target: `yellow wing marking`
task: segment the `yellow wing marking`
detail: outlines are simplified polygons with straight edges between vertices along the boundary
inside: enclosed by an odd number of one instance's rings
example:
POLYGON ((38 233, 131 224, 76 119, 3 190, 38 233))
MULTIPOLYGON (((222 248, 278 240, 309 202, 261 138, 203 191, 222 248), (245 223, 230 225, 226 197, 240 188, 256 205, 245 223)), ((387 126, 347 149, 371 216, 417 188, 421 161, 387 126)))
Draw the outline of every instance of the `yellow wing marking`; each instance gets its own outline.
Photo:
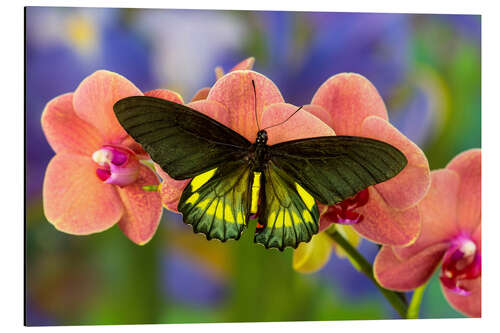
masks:
POLYGON ((224 212, 224 208, 222 204, 219 204, 217 207, 215 215, 217 219, 222 220, 224 219, 223 212, 224 212))
POLYGON ((260 189, 261 183, 260 179, 261 175, 261 172, 254 172, 254 177, 252 185, 251 207, 250 213, 255 214, 253 213, 257 213, 258 207, 258 202, 260 189))
POLYGON ((217 169, 218 168, 214 168, 199 175, 193 178, 191 182, 191 186, 192 192, 194 192, 211 179, 215 173, 217 169))
POLYGON ((237 215, 237 223, 240 224, 244 224, 244 221, 243 216, 241 210, 238 210, 237 215))
MULTIPOLYGON (((283 225, 284 216, 284 212, 283 210, 279 210, 281 211, 279 212, 274 226, 277 230, 277 228, 281 228, 283 225)), ((270 227, 272 228, 272 224, 270 227)))
POLYGON ((203 209, 209 204, 210 200, 211 199, 206 199, 198 203, 195 207, 199 209, 203 209))
POLYGON ((315 201, 313 197, 301 186, 297 183, 295 183, 298 193, 306 205, 309 210, 311 210, 315 203, 315 201))
POLYGON ((198 199, 200 195, 198 194, 200 193, 194 193, 194 194, 190 196, 188 200, 187 199, 186 204, 192 204, 194 205, 198 199))
POLYGON ((231 210, 231 206, 229 204, 225 204, 224 207, 224 217, 226 222, 234 223, 235 221, 231 210))
POLYGON ((310 223, 314 223, 314 221, 309 211, 304 209, 302 214, 306 222, 310 223))
POLYGON ((295 212, 296 211, 292 211, 292 220, 296 222, 297 223, 301 223, 301 219, 300 218, 295 212))
POLYGON ((285 227, 291 227, 292 225, 292 220, 290 214, 290 213, 287 209, 285 212, 284 223, 285 227))
POLYGON ((213 200, 211 204, 207 210, 206 209, 206 214, 209 215, 213 216, 215 213, 218 201, 219 200, 213 200))
POLYGON ((268 219, 268 221, 267 226, 271 226, 272 227, 273 222, 274 224, 276 212, 274 211, 273 211, 269 214, 268 219))

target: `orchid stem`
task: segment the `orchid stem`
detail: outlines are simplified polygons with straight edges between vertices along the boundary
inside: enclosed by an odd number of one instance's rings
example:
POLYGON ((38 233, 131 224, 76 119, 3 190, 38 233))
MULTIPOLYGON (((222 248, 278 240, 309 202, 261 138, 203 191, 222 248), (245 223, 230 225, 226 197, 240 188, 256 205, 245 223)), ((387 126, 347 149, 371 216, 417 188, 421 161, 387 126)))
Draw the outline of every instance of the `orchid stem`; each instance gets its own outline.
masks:
POLYGON ((359 267, 356 267, 372 281, 402 318, 407 318, 408 306, 404 294, 396 292, 383 288, 375 279, 372 266, 341 234, 333 229, 327 229, 326 232, 349 256, 351 260, 359 267))
POLYGON ((425 284, 419 287, 414 290, 410 304, 408 310, 406 318, 409 319, 418 319, 420 306, 421 304, 424 292, 427 286, 427 282, 425 284))

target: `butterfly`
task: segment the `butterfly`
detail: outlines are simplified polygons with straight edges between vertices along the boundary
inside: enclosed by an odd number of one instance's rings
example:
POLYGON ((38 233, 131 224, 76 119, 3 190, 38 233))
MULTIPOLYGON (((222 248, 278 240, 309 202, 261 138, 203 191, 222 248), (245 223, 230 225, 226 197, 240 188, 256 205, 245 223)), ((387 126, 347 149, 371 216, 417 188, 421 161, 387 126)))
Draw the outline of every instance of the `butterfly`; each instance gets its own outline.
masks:
POLYGON ((308 242, 319 229, 319 212, 317 202, 330 205, 343 201, 371 185, 383 182, 397 175, 408 163, 403 153, 388 143, 368 138, 352 136, 331 136, 302 139, 268 145, 266 129, 259 129, 254 143, 221 123, 189 107, 163 99, 145 96, 135 96, 122 99, 114 105, 114 111, 120 124, 170 177, 177 180, 192 179, 181 194, 177 209, 182 213, 184 223, 192 225, 194 232, 205 234, 206 239, 238 240, 252 217, 258 218, 254 241, 270 248, 297 247, 300 242, 308 242))

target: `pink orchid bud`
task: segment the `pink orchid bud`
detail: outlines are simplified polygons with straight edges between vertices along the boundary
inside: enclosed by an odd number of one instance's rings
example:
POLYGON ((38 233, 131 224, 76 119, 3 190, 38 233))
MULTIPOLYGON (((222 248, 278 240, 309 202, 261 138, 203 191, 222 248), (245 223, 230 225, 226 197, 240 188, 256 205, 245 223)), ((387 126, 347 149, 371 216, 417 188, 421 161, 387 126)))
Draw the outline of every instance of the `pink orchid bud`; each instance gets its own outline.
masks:
POLYGON ((93 153, 92 158, 100 167, 96 171, 97 177, 105 183, 121 186, 125 186, 135 182, 139 174, 139 162, 134 152, 127 148, 107 145, 93 153))
POLYGON ((452 241, 452 244, 445 254, 443 261, 440 279, 444 286, 451 291, 464 296, 470 295, 471 291, 467 290, 463 285, 464 280, 475 279, 481 275, 481 256, 474 241, 471 238, 461 235, 452 241))

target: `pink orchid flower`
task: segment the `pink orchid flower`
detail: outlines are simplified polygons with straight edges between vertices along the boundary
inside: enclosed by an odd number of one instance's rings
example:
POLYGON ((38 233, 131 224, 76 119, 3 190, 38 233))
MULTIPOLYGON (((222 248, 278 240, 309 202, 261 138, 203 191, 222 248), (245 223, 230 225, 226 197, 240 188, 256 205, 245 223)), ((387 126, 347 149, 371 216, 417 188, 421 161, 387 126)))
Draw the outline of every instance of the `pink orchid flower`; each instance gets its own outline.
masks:
MULTIPOLYGON (((232 68, 229 72, 232 72, 238 70, 252 70, 255 61, 255 57, 250 57, 242 61, 232 68)), ((197 91, 191 101, 192 102, 199 100, 201 100, 206 99, 210 90, 210 87, 204 87, 197 91)), ((215 69, 216 80, 218 80, 225 75, 224 70, 219 66, 218 65, 215 69)))
POLYGON ((320 221, 319 234, 310 243, 300 244, 293 257, 293 268, 301 273, 313 273, 322 268, 328 261, 334 248, 340 257, 345 256, 327 235, 319 236, 334 223, 336 230, 340 233, 354 246, 358 246, 362 240, 355 234, 354 230, 364 237, 376 243, 395 245, 409 245, 417 239, 421 226, 421 218, 416 205, 424 196, 430 185, 430 173, 427 159, 420 149, 388 122, 388 114, 382 99, 373 85, 361 75, 352 73, 341 73, 330 78, 317 90, 310 104, 303 107, 334 129, 337 135, 349 135, 373 138, 392 144, 403 152, 408 159, 408 164, 400 174, 385 182, 368 188, 336 205, 326 206, 320 204, 320 221))
MULTIPOLYGON (((254 108, 255 97, 252 83, 254 79, 256 89, 257 101, 257 118, 261 129, 281 122, 297 110, 297 106, 285 103, 280 91, 270 79, 259 73, 249 70, 236 70, 225 75, 218 80, 210 90, 206 99, 194 101, 186 105, 214 119, 241 134, 251 142, 255 142, 258 129, 254 108)), ((321 120, 309 112, 299 112, 284 124, 268 129, 268 144, 272 145, 281 142, 309 137, 335 135, 334 131, 321 120)), ((189 180, 175 181, 159 168, 156 169, 163 180, 161 190, 163 203, 166 208, 176 212, 179 199, 189 180)))
POLYGON ((423 218, 421 235, 415 243, 408 247, 396 247, 384 246, 376 257, 374 268, 375 277, 381 285, 389 289, 405 291, 414 289, 426 283, 441 262, 440 280, 444 295, 453 307, 468 316, 481 317, 481 149, 474 149, 459 154, 444 169, 432 171, 432 185, 427 195, 419 205, 423 218))
MULTIPOLYGON (((85 235, 103 231, 117 223, 126 236, 134 242, 141 245, 147 243, 155 233, 162 214, 161 196, 157 193, 143 190, 143 185, 158 185, 158 179, 154 172, 140 162, 140 158, 147 158, 143 150, 125 131, 119 124, 112 109, 115 102, 127 96, 142 95, 141 91, 125 78, 115 73, 101 70, 96 72, 83 80, 75 91, 56 97, 47 104, 41 119, 42 127, 49 143, 56 153, 47 167, 43 187, 43 202, 45 214, 48 220, 56 229, 70 234, 85 235)), ((175 93, 164 90, 157 90, 145 94, 165 98, 175 101, 180 100, 175 93)))
POLYGON ((416 206, 426 193, 430 185, 430 173, 427 159, 421 149, 413 143, 389 123, 387 111, 381 96, 371 82, 359 74, 349 73, 341 73, 330 78, 322 84, 315 94, 310 105, 303 106, 305 109, 321 119, 333 129, 337 135, 351 135, 371 138, 386 142, 396 147, 404 153, 408 160, 408 165, 395 177, 387 181, 365 189, 353 197, 333 206, 325 207, 320 222, 320 232, 333 223, 350 225, 365 238, 377 243, 395 245, 408 245, 416 240, 420 232, 420 215, 416 206))

